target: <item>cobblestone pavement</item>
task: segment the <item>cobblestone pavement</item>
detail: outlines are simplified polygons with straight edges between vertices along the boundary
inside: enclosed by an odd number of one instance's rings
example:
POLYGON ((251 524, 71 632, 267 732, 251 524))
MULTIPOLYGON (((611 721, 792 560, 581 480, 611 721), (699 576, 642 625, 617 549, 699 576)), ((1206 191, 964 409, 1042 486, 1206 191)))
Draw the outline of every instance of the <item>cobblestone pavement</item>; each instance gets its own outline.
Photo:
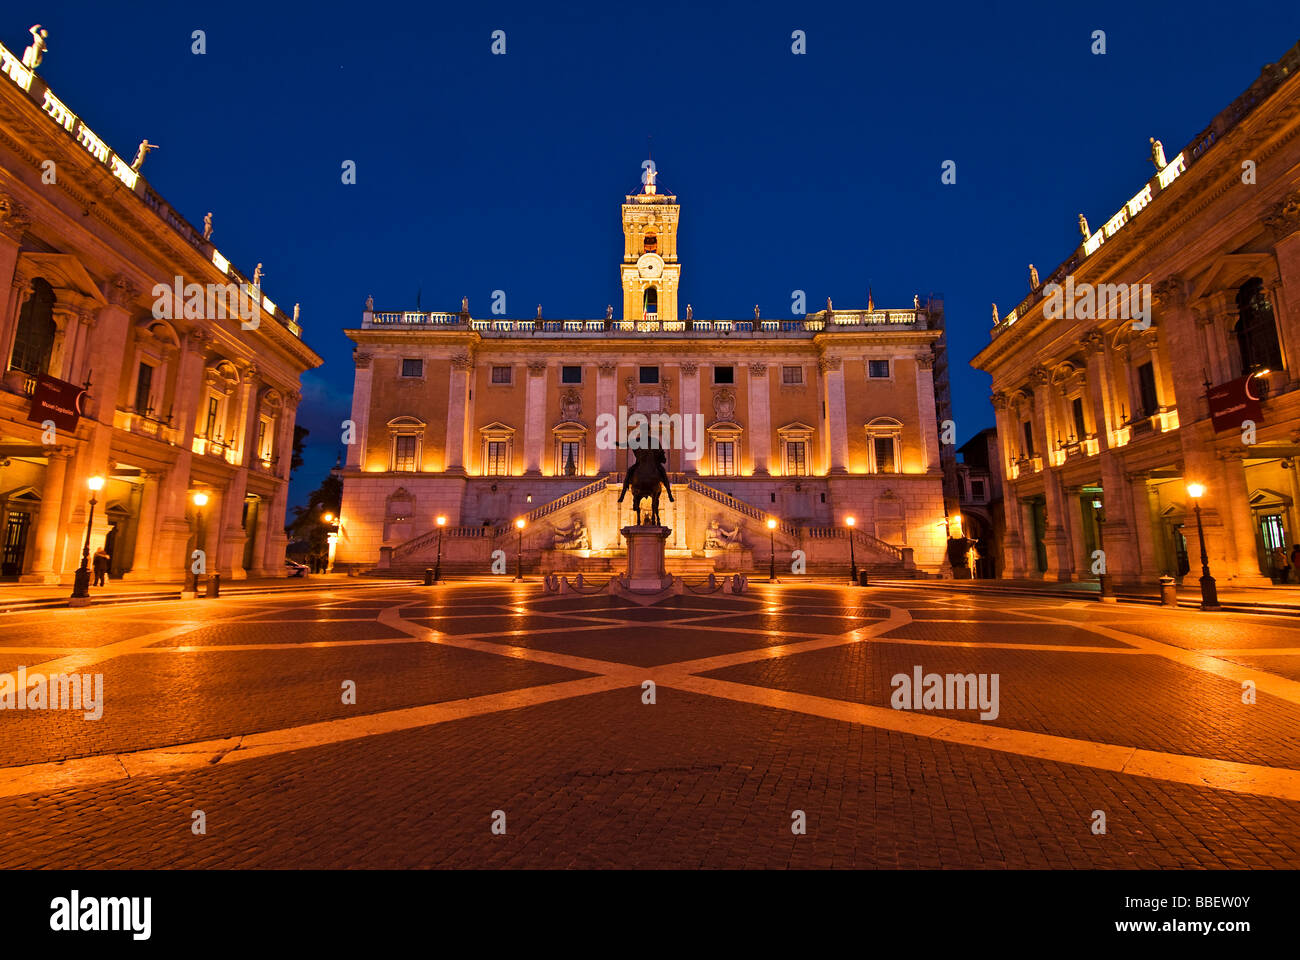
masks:
POLYGON ((86 720, 84 709, 15 709, 14 684, 0 680, 0 867, 823 867, 982 868, 1291 867, 1300 853, 1300 623, 1287 619, 1012 596, 978 597, 920 589, 752 583, 748 595, 687 596, 646 608, 602 595, 546 597, 539 584, 485 582, 304 592, 0 614, 0 672, 26 667, 29 699, 45 674, 102 675, 102 717, 86 720), (935 701, 900 690, 917 675, 941 675, 935 701), (192 829, 201 810, 207 833, 192 829))

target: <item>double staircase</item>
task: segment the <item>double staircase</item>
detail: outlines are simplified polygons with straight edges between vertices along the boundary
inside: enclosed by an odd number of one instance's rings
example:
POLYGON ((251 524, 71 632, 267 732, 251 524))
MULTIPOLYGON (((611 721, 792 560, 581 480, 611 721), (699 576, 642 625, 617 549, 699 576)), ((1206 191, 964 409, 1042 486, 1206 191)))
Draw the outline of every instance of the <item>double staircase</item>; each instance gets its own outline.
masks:
MULTIPOLYGON (((910 548, 895 546, 858 530, 832 526, 802 526, 779 520, 771 532, 766 525, 770 514, 686 474, 670 475, 675 497, 682 499, 684 495, 705 498, 724 511, 723 526, 741 529, 742 550, 702 550, 703 543, 689 543, 690 550, 667 550, 666 567, 678 576, 703 577, 715 572, 760 572, 767 567, 769 536, 775 545, 779 565, 786 567, 793 550, 803 550, 807 556, 807 574, 842 576, 848 563, 847 545, 829 543, 853 537, 853 554, 859 569, 875 577, 908 578, 916 575, 910 548)), ((436 562, 439 536, 442 540, 442 572, 447 575, 487 575, 495 552, 502 551, 509 571, 515 570, 520 536, 512 523, 498 526, 466 526, 434 528, 391 549, 384 548, 376 574, 418 577, 436 562)), ((609 508, 596 500, 622 485, 621 474, 605 475, 525 514, 522 556, 524 572, 556 572, 607 576, 624 570, 627 550, 620 540, 617 549, 583 551, 555 548, 551 544, 552 530, 543 521, 552 514, 588 503, 587 514, 609 508)))

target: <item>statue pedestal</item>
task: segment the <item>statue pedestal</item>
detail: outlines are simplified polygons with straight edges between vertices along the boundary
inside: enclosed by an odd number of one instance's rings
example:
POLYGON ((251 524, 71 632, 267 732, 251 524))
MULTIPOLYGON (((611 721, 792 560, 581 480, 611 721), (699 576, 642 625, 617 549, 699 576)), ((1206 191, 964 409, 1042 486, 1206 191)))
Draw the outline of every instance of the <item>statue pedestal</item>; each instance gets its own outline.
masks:
POLYGON ((626 589, 642 592, 659 592, 672 587, 673 579, 665 570, 665 544, 671 533, 669 527, 642 525, 623 527, 621 531, 628 544, 628 566, 625 576, 626 589))

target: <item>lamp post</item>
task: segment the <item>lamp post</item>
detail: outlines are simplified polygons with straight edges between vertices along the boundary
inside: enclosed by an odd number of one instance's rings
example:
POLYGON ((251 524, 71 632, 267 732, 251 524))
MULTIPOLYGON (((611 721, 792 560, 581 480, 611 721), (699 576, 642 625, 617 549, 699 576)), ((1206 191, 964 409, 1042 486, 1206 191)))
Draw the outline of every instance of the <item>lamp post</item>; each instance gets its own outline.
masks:
POLYGON ((515 521, 518 536, 517 545, 517 575, 513 580, 523 582, 522 565, 522 533, 526 525, 526 521, 522 516, 515 521))
MULTIPOLYGON (((203 554, 203 568, 206 573, 206 557, 204 549, 206 537, 206 530, 204 512, 203 508, 208 504, 209 496, 200 490, 192 495, 192 501, 196 509, 197 528, 196 533, 196 550, 203 554)), ((195 596, 197 596, 197 588, 198 572, 193 569, 193 561, 191 557, 191 564, 189 576, 195 596)))
POLYGON ((1196 519, 1202 569, 1202 575, 1200 579, 1201 595, 1201 610, 1221 610, 1217 597, 1217 585, 1210 572, 1208 557, 1203 530, 1201 511, 1199 501, 1206 489, 1204 485, 1199 483, 1192 483, 1187 486, 1188 495, 1193 499, 1196 519))
POLYGON ((777 524, 776 520, 772 518, 768 518, 766 522, 769 532, 769 545, 770 549, 769 554, 769 582, 776 582, 775 571, 774 532, 777 524))
POLYGON ((1098 549, 1101 554, 1101 569, 1099 577, 1100 598, 1102 602, 1115 602, 1115 596, 1109 573, 1104 541, 1104 525, 1106 521, 1103 501, 1099 499, 1093 499, 1092 505, 1095 512, 1098 540, 1098 549))
POLYGON ((856 518, 851 515, 844 518, 849 530, 848 536, 850 548, 851 568, 851 584, 857 584, 858 580, 858 571, 856 565, 854 542, 854 535, 856 522, 856 518))
POLYGON ((82 601, 73 605, 82 606, 89 603, 90 570, 89 565, 89 546, 95 509, 97 502, 95 494, 103 488, 104 478, 100 476, 93 476, 88 479, 87 484, 91 494, 89 503, 90 507, 80 567, 74 573, 74 589, 71 595, 71 600, 82 601))
POLYGON ((438 527, 438 539, 437 552, 434 573, 434 583, 440 582, 440 568, 443 531, 447 518, 440 514, 436 519, 436 523, 438 527))

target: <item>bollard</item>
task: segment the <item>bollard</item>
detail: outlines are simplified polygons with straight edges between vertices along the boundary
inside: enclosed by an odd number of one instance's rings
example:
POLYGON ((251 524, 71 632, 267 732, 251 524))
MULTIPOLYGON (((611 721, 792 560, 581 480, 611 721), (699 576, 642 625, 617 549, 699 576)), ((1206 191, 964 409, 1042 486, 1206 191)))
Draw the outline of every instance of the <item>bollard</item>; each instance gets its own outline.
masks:
POLYGON ((858 585, 864 587, 869 585, 868 572, 866 569, 860 569, 858 575, 858 585))
POLYGON ((218 598, 220 591, 220 573, 213 573, 208 578, 206 586, 206 597, 211 598, 218 598))
POLYGON ((1177 607, 1176 582, 1172 576, 1162 576, 1159 581, 1160 587, 1161 606, 1177 607))
POLYGON ((426 568, 424 574, 424 586, 432 586, 434 582, 433 577, 433 568, 426 568))
POLYGON ((1112 603, 1117 602, 1110 576, 1107 574, 1103 573, 1099 575, 1100 595, 1101 602, 1107 602, 1112 603))

